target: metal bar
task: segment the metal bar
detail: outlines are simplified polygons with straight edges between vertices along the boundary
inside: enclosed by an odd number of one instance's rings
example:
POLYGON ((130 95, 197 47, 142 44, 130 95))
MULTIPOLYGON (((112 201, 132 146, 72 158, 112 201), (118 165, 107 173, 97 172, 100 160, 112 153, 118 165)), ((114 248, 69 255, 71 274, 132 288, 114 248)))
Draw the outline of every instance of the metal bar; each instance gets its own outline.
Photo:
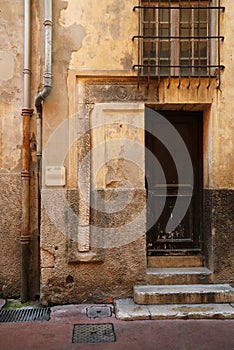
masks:
MULTIPOLYGON (((160 82, 160 76, 161 72, 160 67, 161 67, 160 60, 160 41, 157 42, 158 48, 158 60, 159 64, 158 75, 158 79, 157 88, 159 88, 160 82)), ((161 22, 160 9, 158 9, 158 32, 160 35, 160 30, 161 30, 160 26, 161 22)), ((158 1, 161 2, 161 0, 158 1)))
POLYGON ((201 74, 200 65, 200 38, 201 40, 200 35, 200 13, 201 15, 200 10, 200 0, 199 0, 198 7, 198 60, 199 64, 198 73, 198 83, 197 88, 199 88, 201 83, 200 78, 200 72, 201 74))
MULTIPOLYGON (((192 23, 191 18, 191 11, 189 11, 188 24, 189 37, 188 41, 189 39, 188 46, 188 60, 190 66, 191 64, 191 27, 192 23)), ((190 81, 191 75, 191 68, 188 68, 188 77, 189 81, 187 87, 188 88, 189 88, 191 84, 191 79, 190 81)), ((190 0, 189 1, 189 6, 191 6, 190 1, 190 0)))
MULTIPOLYGON (((150 76, 150 68, 148 65, 147 74, 147 79, 148 81, 147 88, 149 88, 150 76)), ((148 63, 150 63, 150 45, 148 48, 148 63)), ((148 30, 150 27, 150 17, 148 13, 148 30)), ((148 0, 148 4, 150 5, 150 0, 148 0)))
MULTIPOLYGON (((171 9, 188 9, 192 8, 188 6, 160 6, 154 5, 156 6, 151 6, 145 5, 147 6, 140 5, 142 6, 137 6, 133 7, 133 11, 134 11, 139 8, 140 9, 145 9, 143 8, 152 9, 156 8, 159 9, 168 9, 168 7, 171 9)), ((203 6, 193 6, 194 9, 203 8, 205 9, 208 8, 215 10, 222 10, 223 12, 225 11, 225 7, 223 6, 209 6, 211 7, 203 6)))
MULTIPOLYGON (((140 11, 138 14, 138 35, 140 35, 141 31, 141 18, 142 14, 140 11)), ((141 51, 140 42, 138 42, 138 64, 140 64, 140 55, 141 51)), ((139 89, 140 79, 141 71, 138 71, 138 87, 139 89)), ((140 6, 140 0, 139 0, 138 4, 139 3, 140 6)))
POLYGON ((9 319, 10 321, 11 317, 11 310, 7 310, 5 315, 4 320, 6 322, 8 322, 9 319))
MULTIPOLYGON (((225 7, 220 5, 220 0, 218 0, 218 6, 211 6, 212 0, 208 0, 205 5, 199 0, 196 5, 192 4, 191 0, 187 0, 189 5, 183 5, 182 0, 178 0, 177 5, 172 5, 171 0, 166 1, 164 6, 160 0, 157 1, 158 5, 152 5, 151 0, 147 0, 147 5, 140 5, 141 1, 139 1, 139 5, 134 7, 133 10, 140 9, 140 10, 151 9, 159 14, 157 19, 149 13, 148 20, 148 27, 151 33, 157 35, 140 35, 140 30, 138 30, 138 35, 132 37, 133 42, 136 39, 140 41, 147 42, 148 40, 148 53, 145 58, 148 64, 139 64, 140 60, 138 56, 138 65, 134 65, 133 69, 138 68, 138 76, 142 74, 142 69, 143 67, 146 74, 147 71, 148 84, 151 76, 158 77, 158 85, 160 82, 162 63, 167 63, 160 60, 160 43, 168 41, 169 45, 168 50, 168 60, 169 64, 163 64, 163 68, 169 68, 167 76, 168 76, 168 88, 170 85, 171 75, 179 77, 179 83, 178 87, 180 87, 181 71, 182 67, 188 69, 186 73, 189 79, 187 88, 188 86, 189 89, 191 82, 190 80, 192 76, 198 76, 199 81, 197 88, 200 86, 204 68, 208 68, 204 75, 209 77, 208 89, 210 85, 210 79, 213 74, 210 68, 218 68, 218 80, 219 80, 217 88, 220 88, 221 73, 220 72, 224 67, 221 63, 220 47, 221 45, 220 40, 224 41, 224 36, 220 36, 220 11, 225 11, 225 7), (173 9, 178 10, 184 9, 189 10, 189 19, 185 18, 184 21, 188 27, 189 36, 182 36, 181 27, 182 23, 180 18, 179 21, 179 32, 171 32, 171 17, 173 14, 173 9), (154 23, 158 31, 161 27, 160 10, 168 10, 168 16, 167 20, 168 24, 168 35, 163 36, 164 33, 153 33, 154 23), (218 10, 218 35, 211 35, 211 18, 212 10, 218 10), (212 40, 218 40, 217 55, 218 64, 211 64, 211 46, 212 40), (201 26, 200 22, 202 10, 206 10, 207 35, 201 37, 201 26), (182 65, 183 61, 180 54, 180 43, 183 42, 188 43, 188 52, 185 56, 186 62, 188 59, 188 64, 182 65), (201 64, 202 60, 201 51, 201 44, 202 40, 206 40, 206 65, 201 64), (197 27, 197 35, 192 31, 196 27, 192 27, 194 21, 190 17, 196 9, 198 10, 197 27), (176 61, 172 60, 174 52, 172 52, 172 40, 175 40, 179 55, 176 59, 176 61), (156 43, 156 52, 155 65, 151 53, 150 48, 154 43, 156 43), (195 58, 194 46, 196 41, 198 46, 197 48, 198 52, 195 58), (198 64, 194 64, 194 59, 197 59, 198 64), (155 68, 157 72, 152 72, 153 68, 155 68), (175 68, 175 72, 172 72, 171 68, 175 68), (197 68, 197 73, 192 71, 197 68), (172 64, 177 62, 178 60, 179 64, 172 64), (170 36, 171 33, 175 35, 170 36), (191 44, 192 48, 192 53, 191 50, 191 44)), ((139 20, 140 25, 146 23, 139 20)), ((138 48, 138 55, 142 54, 140 53, 138 48)), ((139 19, 140 15, 141 11, 139 11, 139 19)), ((141 47, 140 43, 138 47, 141 47)))
MULTIPOLYGON (((179 68, 179 79, 178 88, 180 88, 181 84, 181 65, 179 68)), ((181 10, 181 0, 179 0, 179 7, 181 10)), ((180 17, 179 18, 179 27, 180 25, 180 17)), ((180 59, 180 52, 179 54, 179 58, 177 59, 180 59)), ((179 15, 180 16, 180 12, 179 15)), ((180 31, 180 28, 179 29, 180 31)))
MULTIPOLYGON (((171 33, 170 34, 171 29, 171 0, 169 0, 169 4, 167 5, 170 5, 170 7, 168 6, 168 33, 169 37, 171 33)), ((169 62, 171 65, 171 37, 169 40, 169 62)), ((169 67, 169 74, 167 88, 171 87, 170 86, 171 78, 171 70, 169 67)))
MULTIPOLYGON (((220 66, 221 55, 220 52, 220 41, 218 41, 218 65, 220 66)), ((218 84, 217 89, 220 89, 221 81, 221 73, 219 68, 218 73, 218 84)), ((220 36, 220 11, 218 11, 218 36, 220 36)), ((220 7, 220 0, 218 0, 218 3, 220 7)))
MULTIPOLYGON (((223 65, 205 65, 207 66, 199 65, 201 66, 197 65, 183 65, 183 67, 190 68, 194 67, 197 68, 201 67, 205 68, 203 67, 210 68, 208 67, 213 68, 220 68, 222 70, 226 67, 223 65)), ((179 68, 182 66, 180 65, 168 65, 170 64, 163 66, 165 67, 172 67, 179 68)), ((143 65, 139 64, 141 65, 133 65, 133 69, 137 67, 146 67, 149 65, 143 65)), ((150 65, 150 67, 160 67, 160 65, 150 65)))
MULTIPOLYGON (((207 9, 207 20, 208 32, 208 36, 210 36, 211 32, 211 13, 210 9, 207 9)), ((211 41, 209 38, 208 42, 207 53, 207 61, 209 65, 211 61, 211 41)), ((208 70, 209 78, 209 82, 207 86, 207 90, 210 87, 211 83, 211 71, 210 66, 208 70)), ((209 0, 209 8, 211 4, 211 0, 209 0)))
POLYGON ((136 39, 181 39, 179 40, 188 39, 221 39, 222 41, 224 40, 224 36, 216 35, 218 36, 199 36, 201 37, 195 36, 161 36, 149 36, 137 35, 132 37, 132 41, 134 41, 136 39))

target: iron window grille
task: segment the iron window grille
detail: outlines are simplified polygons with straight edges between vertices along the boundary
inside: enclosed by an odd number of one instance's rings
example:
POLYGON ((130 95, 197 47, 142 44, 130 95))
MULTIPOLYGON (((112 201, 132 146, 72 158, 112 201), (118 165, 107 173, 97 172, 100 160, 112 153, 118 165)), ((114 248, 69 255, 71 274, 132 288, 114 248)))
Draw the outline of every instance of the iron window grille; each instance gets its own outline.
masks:
POLYGON ((208 77, 208 88, 210 85, 212 77, 216 77, 218 83, 217 87, 220 88, 221 78, 221 71, 224 67, 221 63, 221 54, 220 56, 221 42, 224 38, 221 34, 221 13, 226 9, 220 5, 220 0, 139 0, 139 4, 133 8, 133 11, 138 11, 138 35, 133 36, 132 41, 138 40, 138 63, 132 67, 138 70, 138 77, 147 77, 148 81, 152 78, 157 78, 159 83, 161 77, 169 77, 169 85, 171 77, 179 77, 179 87, 181 77, 188 77, 190 87, 190 77, 198 77, 198 88, 202 77, 208 77))

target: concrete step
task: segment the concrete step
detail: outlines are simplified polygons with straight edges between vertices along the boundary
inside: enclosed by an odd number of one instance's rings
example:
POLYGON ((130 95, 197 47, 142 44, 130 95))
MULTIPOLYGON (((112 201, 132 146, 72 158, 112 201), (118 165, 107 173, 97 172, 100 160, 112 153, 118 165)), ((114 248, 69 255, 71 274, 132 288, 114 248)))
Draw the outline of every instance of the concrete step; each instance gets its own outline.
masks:
POLYGON ((150 285, 134 286, 134 300, 136 304, 154 304, 158 305, 163 304, 192 304, 215 303, 234 303, 234 289, 230 285, 226 284, 198 284, 194 285, 190 284, 191 285, 150 285))
POLYGON ((121 299, 115 300, 115 310, 116 318, 122 320, 142 320, 177 319, 234 319, 234 304, 232 305, 228 303, 216 304, 203 304, 177 305, 179 304, 171 305, 139 305, 135 303, 131 297, 126 299, 121 299))
POLYGON ((151 285, 186 284, 207 284, 212 283, 213 274, 208 268, 202 267, 191 267, 187 268, 148 268, 147 270, 146 279, 147 283, 151 285))

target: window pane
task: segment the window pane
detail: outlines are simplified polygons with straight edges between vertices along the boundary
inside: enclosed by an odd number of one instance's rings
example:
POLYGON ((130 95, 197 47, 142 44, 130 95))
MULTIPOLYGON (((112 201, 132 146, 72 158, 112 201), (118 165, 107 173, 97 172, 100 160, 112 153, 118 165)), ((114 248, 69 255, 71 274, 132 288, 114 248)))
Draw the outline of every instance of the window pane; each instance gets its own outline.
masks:
POLYGON ((180 12, 180 21, 183 22, 189 22, 189 18, 191 22, 191 10, 189 9, 181 9, 180 12))
POLYGON ((156 35, 156 30, 155 25, 151 24, 146 24, 144 27, 143 31, 143 35, 146 36, 152 36, 156 35))
POLYGON ((189 70, 189 68, 185 66, 188 66, 189 64, 189 60, 180 60, 180 63, 181 67, 180 72, 181 76, 187 76, 189 75, 189 71, 190 71, 190 76, 192 71, 191 70, 191 69, 189 70))
POLYGON ((160 58, 160 74, 166 76, 170 75, 169 74, 169 69, 171 69, 167 66, 169 65, 169 60, 165 59, 167 60, 161 60, 160 58), (166 66, 168 67, 165 67, 166 66))
POLYGON ((159 14, 160 22, 168 22, 169 20, 169 13, 168 9, 159 9, 159 14))
POLYGON ((143 20, 146 22, 150 21, 155 22, 156 20, 156 9, 146 9, 148 8, 144 9, 143 14, 143 20))
POLYGON ((168 36, 170 35, 170 28, 168 24, 160 24, 159 32, 159 36, 165 36, 163 37, 168 36))
POLYGON ((160 57, 163 58, 169 58, 170 54, 170 43, 167 41, 162 41, 160 44, 160 57))
POLYGON ((180 74, 183 76, 194 75, 207 75, 207 70, 206 66, 208 61, 208 45, 209 41, 208 37, 208 10, 206 7, 209 1, 197 0, 192 0, 188 1, 184 0, 148 0, 143 2, 147 6, 155 6, 155 9, 145 9, 144 13, 143 35, 150 37, 154 36, 159 38, 153 39, 143 40, 143 60, 148 64, 150 63, 159 65, 159 68, 155 67, 145 68, 144 71, 148 74, 164 75, 173 74, 178 74, 179 70, 178 66, 181 66, 180 74), (165 8, 157 9, 157 5, 162 6, 174 6, 176 7, 180 5, 186 8, 175 9, 165 8), (170 36, 178 38, 179 39, 169 39, 170 36), (171 63, 174 67, 166 67, 171 63), (199 9, 195 7, 201 6, 199 9), (200 63, 201 67, 198 66, 200 63))
POLYGON ((194 21, 200 21, 198 22, 205 21, 206 23, 207 19, 207 9, 203 9, 199 8, 201 9, 194 9, 194 21))
POLYGON ((199 66, 199 67, 195 69, 195 73, 196 75, 200 75, 204 76, 207 75, 207 70, 206 66, 207 64, 207 60, 200 60, 200 64, 199 65, 199 60, 194 60, 194 62, 195 66, 199 66))
POLYGON ((198 36, 199 37, 203 36, 203 37, 207 35, 207 24, 198 24, 198 23, 194 25, 194 36, 198 36))
MULTIPOLYGON (((143 74, 146 75, 150 74, 151 75, 156 75, 156 67, 144 67, 143 70, 143 74)), ((143 63, 145 65, 154 65, 156 64, 155 60, 144 60, 143 63)))
POLYGON ((153 58, 151 57, 156 57, 156 43, 154 42, 144 42, 143 45, 143 58, 148 57, 153 58))
POLYGON ((191 35, 191 29, 189 29, 189 27, 185 25, 182 25, 180 28, 180 35, 183 37, 187 37, 191 35))
POLYGON ((183 41, 185 42, 181 42, 180 45, 180 57, 182 58, 186 58, 190 56, 191 56, 190 49, 191 44, 187 41, 183 41))
POLYGON ((206 58, 207 56, 207 42, 205 41, 201 41, 199 42, 195 42, 194 45, 194 57, 198 57, 202 58, 202 57, 206 58))

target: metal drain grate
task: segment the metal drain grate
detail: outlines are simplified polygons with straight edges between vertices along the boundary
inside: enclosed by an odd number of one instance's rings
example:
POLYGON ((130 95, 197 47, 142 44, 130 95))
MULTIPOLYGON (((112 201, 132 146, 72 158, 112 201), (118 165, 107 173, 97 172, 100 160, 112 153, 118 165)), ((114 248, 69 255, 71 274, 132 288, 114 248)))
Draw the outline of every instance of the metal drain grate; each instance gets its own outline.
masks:
POLYGON ((31 309, 19 309, 13 310, 9 309, 0 311, 0 323, 7 322, 19 322, 40 321, 48 321, 50 318, 50 308, 35 308, 31 309))
POLYGON ((74 325, 72 342, 75 343, 99 343, 114 342, 116 341, 113 324, 76 324, 78 325, 74 325))

